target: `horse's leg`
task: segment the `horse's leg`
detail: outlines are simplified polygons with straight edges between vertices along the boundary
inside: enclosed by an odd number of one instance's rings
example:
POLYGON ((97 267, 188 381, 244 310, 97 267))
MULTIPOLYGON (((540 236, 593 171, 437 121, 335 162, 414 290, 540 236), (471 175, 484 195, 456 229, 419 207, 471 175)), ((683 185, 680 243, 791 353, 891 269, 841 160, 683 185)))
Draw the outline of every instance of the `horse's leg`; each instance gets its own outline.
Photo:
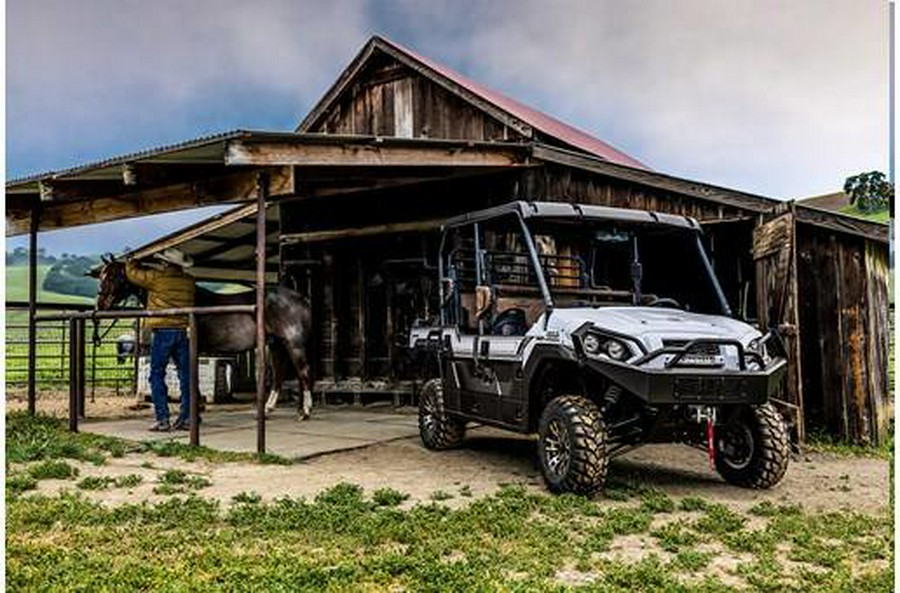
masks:
POLYGON ((302 395, 298 407, 298 419, 305 420, 310 417, 312 406, 312 395, 310 390, 309 373, 309 365, 306 356, 305 348, 301 345, 295 344, 288 344, 285 348, 297 373, 299 386, 302 395))
POLYGON ((281 344, 274 342, 269 345, 269 360, 272 370, 272 384, 270 394, 265 406, 266 416, 274 409, 277 404, 283 382, 284 366, 284 350, 281 344))

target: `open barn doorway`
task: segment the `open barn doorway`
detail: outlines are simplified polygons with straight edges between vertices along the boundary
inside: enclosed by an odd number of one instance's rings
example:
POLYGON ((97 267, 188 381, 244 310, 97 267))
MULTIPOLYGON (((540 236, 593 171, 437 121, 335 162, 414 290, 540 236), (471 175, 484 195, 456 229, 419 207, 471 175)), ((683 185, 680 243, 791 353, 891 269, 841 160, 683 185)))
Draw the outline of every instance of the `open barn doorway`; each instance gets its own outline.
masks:
POLYGON ((704 242, 717 277, 733 314, 739 318, 755 324, 758 320, 756 299, 755 272, 752 253, 754 222, 749 219, 737 219, 702 223, 704 234, 704 242))

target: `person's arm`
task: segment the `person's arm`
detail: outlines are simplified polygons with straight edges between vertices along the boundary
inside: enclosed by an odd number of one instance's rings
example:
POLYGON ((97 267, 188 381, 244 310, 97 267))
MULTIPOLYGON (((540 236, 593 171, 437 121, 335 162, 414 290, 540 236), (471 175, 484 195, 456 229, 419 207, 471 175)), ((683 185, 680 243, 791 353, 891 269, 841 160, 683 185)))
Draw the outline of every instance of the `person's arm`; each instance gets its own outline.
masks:
POLYGON ((127 279, 132 283, 145 289, 149 289, 151 284, 157 280, 161 274, 160 271, 144 266, 133 260, 127 260, 125 263, 125 270, 127 279))

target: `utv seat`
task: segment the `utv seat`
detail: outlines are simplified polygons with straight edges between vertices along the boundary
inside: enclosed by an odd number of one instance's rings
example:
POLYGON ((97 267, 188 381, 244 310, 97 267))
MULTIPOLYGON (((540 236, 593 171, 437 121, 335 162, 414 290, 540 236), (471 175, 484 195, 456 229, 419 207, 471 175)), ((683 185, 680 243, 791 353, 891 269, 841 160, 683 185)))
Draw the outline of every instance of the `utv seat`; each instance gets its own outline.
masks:
POLYGON ((525 310, 518 308, 512 308, 504 311, 495 318, 491 326, 491 334, 498 336, 522 336, 526 334, 528 330, 528 325, 525 310))

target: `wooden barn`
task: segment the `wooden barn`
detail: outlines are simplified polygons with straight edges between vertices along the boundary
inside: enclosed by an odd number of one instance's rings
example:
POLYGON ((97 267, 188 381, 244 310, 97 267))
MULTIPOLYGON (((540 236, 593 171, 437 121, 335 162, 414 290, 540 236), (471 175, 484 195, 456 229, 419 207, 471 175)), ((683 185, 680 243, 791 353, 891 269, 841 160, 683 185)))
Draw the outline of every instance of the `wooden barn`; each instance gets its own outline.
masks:
MULTIPOLYGON (((562 201, 651 210, 693 216, 703 225, 714 266, 734 313, 766 328, 776 326, 786 339, 791 365, 782 400, 797 439, 814 429, 857 442, 878 443, 885 438, 893 415, 888 385, 888 226, 853 219, 839 214, 659 173, 594 137, 476 83, 393 42, 375 36, 364 47, 293 133, 236 132, 7 183, 7 234, 34 231, 216 203, 248 201, 264 190, 269 201, 267 239, 268 280, 287 284, 310 296, 316 326, 312 351, 316 391, 413 393, 423 377, 406 344, 409 329, 415 321, 435 314, 437 273, 435 257, 440 221, 448 216, 514 200, 562 201)), ((241 263, 253 260, 253 238, 240 221, 256 212, 252 205, 198 224, 140 249, 142 253, 177 244, 194 255, 200 278, 242 280, 241 263)))

